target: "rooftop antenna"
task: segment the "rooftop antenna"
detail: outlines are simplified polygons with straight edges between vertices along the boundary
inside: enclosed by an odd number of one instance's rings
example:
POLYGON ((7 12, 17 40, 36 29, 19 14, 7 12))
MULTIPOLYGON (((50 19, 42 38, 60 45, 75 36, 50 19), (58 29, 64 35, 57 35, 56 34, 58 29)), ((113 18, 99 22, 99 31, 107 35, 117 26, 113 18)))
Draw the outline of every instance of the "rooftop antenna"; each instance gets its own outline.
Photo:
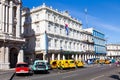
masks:
POLYGON ((88 21, 87 16, 88 12, 87 14, 87 8, 85 8, 85 16, 86 24, 86 28, 88 28, 88 21))

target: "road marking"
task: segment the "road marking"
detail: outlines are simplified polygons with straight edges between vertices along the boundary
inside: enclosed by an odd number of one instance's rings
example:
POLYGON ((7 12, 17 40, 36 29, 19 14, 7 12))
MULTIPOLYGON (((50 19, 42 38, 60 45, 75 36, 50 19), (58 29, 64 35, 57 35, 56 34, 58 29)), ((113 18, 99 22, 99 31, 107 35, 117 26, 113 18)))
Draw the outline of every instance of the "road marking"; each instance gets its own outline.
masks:
POLYGON ((91 79, 91 80, 95 80, 104 76, 105 75, 100 75, 102 76, 98 76, 91 79))
POLYGON ((74 74, 67 76, 63 77, 63 78, 74 77, 72 76, 77 76, 79 74, 74 74))

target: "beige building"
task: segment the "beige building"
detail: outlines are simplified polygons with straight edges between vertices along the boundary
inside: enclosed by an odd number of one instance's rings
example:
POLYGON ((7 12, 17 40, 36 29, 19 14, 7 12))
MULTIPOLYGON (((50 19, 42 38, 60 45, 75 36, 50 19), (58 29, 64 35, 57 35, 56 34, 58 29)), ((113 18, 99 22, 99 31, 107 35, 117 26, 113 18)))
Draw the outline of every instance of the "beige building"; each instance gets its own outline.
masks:
POLYGON ((86 59, 95 57, 94 53, 94 49, 93 44, 94 46, 92 34, 86 31, 82 30, 82 22, 77 20, 76 19, 71 17, 67 11, 61 12, 60 13, 57 9, 55 10, 51 8, 53 7, 48 7, 44 4, 41 6, 37 7, 30 10, 27 8, 24 9, 22 19, 22 24, 24 27, 24 36, 26 39, 25 56, 25 60, 27 61, 35 58, 51 60, 70 59, 81 59, 86 60, 86 59), (68 32, 66 29, 66 23, 68 27, 68 32))
POLYGON ((22 29, 21 28, 21 0, 0 0, 0 69, 5 69, 14 68, 16 63, 18 62, 22 62, 23 60, 23 52, 22 48, 24 41, 25 40, 21 38, 22 29))
POLYGON ((120 60, 120 44, 108 44, 106 45, 107 51, 107 57, 114 58, 114 59, 118 59, 119 58, 120 60))

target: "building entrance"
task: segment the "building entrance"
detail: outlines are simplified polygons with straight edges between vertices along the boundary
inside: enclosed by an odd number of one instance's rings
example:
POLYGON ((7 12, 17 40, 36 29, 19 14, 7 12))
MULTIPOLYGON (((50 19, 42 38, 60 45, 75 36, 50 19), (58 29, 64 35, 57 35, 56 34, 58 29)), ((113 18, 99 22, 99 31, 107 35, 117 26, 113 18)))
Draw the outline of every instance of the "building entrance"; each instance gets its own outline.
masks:
POLYGON ((15 68, 16 63, 17 63, 18 51, 16 48, 11 48, 10 51, 9 60, 10 64, 10 68, 15 68))

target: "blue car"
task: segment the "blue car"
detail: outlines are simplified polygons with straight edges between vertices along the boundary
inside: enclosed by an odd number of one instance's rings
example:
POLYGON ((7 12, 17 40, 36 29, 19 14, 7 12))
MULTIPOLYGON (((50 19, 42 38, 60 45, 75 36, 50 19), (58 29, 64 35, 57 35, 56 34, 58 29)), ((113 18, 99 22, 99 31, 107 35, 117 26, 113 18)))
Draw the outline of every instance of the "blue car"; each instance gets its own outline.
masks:
POLYGON ((31 66, 31 68, 34 72, 43 71, 47 73, 49 69, 49 68, 45 60, 35 60, 31 66))

